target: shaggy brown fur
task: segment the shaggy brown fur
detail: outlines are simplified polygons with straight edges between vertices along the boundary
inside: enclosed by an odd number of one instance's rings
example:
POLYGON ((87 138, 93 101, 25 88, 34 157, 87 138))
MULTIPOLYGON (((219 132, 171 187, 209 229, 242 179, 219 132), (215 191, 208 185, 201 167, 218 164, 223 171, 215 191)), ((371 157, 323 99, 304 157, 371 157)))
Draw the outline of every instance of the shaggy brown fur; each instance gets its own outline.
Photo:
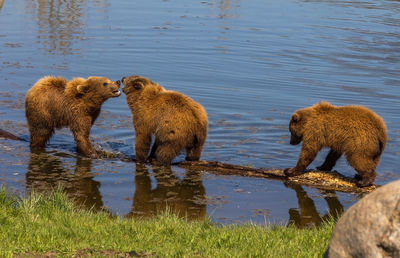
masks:
POLYGON ((186 149, 186 160, 199 160, 201 154, 202 148, 207 136, 208 124, 208 120, 206 112, 202 106, 190 98, 180 93, 172 91, 168 91, 159 85, 144 77, 138 76, 130 76, 131 77, 121 79, 125 87, 121 90, 126 94, 127 101, 133 115, 133 122, 136 134, 135 152, 137 162, 144 163, 147 159, 151 143, 151 136, 155 135, 155 141, 149 157, 150 162, 155 157, 156 163, 165 165, 170 164, 173 159, 184 149, 186 149))
POLYGON ((387 141, 387 132, 385 124, 382 118, 372 111, 362 106, 349 106, 337 107, 327 102, 321 102, 313 106, 298 110, 292 115, 289 127, 291 134, 290 144, 296 145, 303 141, 301 152, 296 167, 284 170, 286 175, 291 176, 302 174, 307 167, 314 159, 322 147, 326 147, 331 148, 324 163, 316 169, 330 171, 344 152, 348 162, 358 173, 355 177, 359 186, 367 186, 372 184, 376 176, 376 168, 387 141))
POLYGON ((102 104, 109 98, 113 97, 117 97, 121 94, 119 90, 120 81, 114 82, 104 77, 75 78, 69 81, 60 77, 53 77, 49 76, 43 78, 36 82, 34 86, 27 93, 25 106, 26 110, 26 116, 31 136, 30 139, 30 145, 32 149, 43 149, 55 130, 65 127, 69 127, 73 134, 77 145, 77 150, 84 155, 93 158, 97 156, 96 152, 90 141, 89 136, 91 127, 100 113, 102 104))

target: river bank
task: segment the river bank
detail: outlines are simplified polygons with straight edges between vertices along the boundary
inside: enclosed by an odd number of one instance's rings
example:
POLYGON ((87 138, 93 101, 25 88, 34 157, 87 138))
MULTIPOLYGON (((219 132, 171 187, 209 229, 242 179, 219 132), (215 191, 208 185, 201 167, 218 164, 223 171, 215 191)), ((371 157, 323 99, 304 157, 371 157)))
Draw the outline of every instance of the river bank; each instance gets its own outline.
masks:
POLYGON ((7 257, 24 255, 46 255, 50 257, 67 256, 114 256, 121 257, 142 256, 229 257, 321 257, 327 247, 334 225, 333 221, 327 222, 318 228, 308 229, 299 229, 293 226, 277 225, 272 226, 267 223, 263 226, 248 223, 239 225, 219 225, 208 219, 204 221, 189 221, 178 217, 167 211, 151 219, 122 218, 103 212, 94 212, 82 209, 73 204, 62 191, 56 191, 47 195, 34 194, 27 198, 19 198, 4 188, 0 188, 0 254, 7 257))

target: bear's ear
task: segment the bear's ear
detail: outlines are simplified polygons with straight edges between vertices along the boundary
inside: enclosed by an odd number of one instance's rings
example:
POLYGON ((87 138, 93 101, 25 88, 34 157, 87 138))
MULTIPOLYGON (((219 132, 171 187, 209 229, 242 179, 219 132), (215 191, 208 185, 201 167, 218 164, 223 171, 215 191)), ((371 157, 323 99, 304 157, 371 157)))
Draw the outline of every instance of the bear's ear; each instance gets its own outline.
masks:
POLYGON ((144 84, 140 81, 134 81, 133 83, 132 81, 132 86, 137 90, 139 90, 143 88, 144 88, 144 84))
POLYGON ((292 116, 291 121, 294 122, 299 122, 301 119, 301 117, 299 113, 294 113, 292 116))
POLYGON ((77 91, 81 94, 87 93, 88 92, 90 87, 89 84, 79 84, 81 85, 77 85, 77 91))

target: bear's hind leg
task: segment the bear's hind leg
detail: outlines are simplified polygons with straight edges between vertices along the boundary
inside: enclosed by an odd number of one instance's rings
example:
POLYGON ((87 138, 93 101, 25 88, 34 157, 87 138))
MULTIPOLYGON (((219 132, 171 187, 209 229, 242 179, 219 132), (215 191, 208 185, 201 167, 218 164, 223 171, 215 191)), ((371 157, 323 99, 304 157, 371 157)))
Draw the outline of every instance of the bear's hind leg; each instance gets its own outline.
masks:
POLYGON ((375 179, 376 175, 376 174, 375 170, 377 166, 377 161, 372 158, 363 157, 362 155, 352 155, 347 157, 347 159, 350 165, 356 170, 358 174, 354 177, 356 181, 356 184, 360 187, 364 187, 372 185, 375 179))
POLYGON ((186 160, 189 161, 198 161, 200 158, 202 150, 202 146, 194 146, 196 147, 191 147, 186 149, 187 154, 186 155, 186 160))
POLYGON ((181 149, 173 143, 169 143, 162 142, 164 143, 158 143, 157 149, 155 151, 156 164, 161 165, 170 165, 172 160, 175 158, 181 149))
POLYGON ((325 171, 331 171, 332 169, 335 165, 337 161, 341 156, 342 154, 339 152, 335 151, 331 149, 326 158, 324 162, 321 166, 317 167, 318 170, 325 171))
POLYGON ((47 142, 50 138, 54 132, 53 128, 42 128, 36 127, 35 129, 31 129, 30 132, 30 145, 31 149, 44 149, 46 145, 47 142))
POLYGON ((358 173, 355 177, 357 186, 362 187, 364 187, 372 185, 376 177, 376 173, 375 170, 364 171, 358 170, 356 168, 357 173, 358 173))
POLYGON ((189 161, 195 161, 200 160, 201 152, 202 152, 204 143, 207 137, 207 135, 203 133, 198 134, 200 135, 194 135, 193 140, 193 141, 190 145, 186 146, 186 160, 189 161))

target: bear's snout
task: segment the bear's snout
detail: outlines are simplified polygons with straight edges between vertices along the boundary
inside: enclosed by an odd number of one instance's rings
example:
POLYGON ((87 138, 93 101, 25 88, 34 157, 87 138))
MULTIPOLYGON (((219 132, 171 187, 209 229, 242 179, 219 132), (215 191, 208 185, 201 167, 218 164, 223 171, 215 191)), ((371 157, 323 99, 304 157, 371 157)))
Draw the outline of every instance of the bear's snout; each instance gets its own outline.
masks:
POLYGON ((119 90, 121 82, 119 80, 114 82, 113 83, 112 88, 111 88, 113 96, 111 97, 117 97, 121 95, 121 92, 119 90))
POLYGON ((126 78, 127 77, 122 77, 121 82, 124 83, 124 81, 126 78))

